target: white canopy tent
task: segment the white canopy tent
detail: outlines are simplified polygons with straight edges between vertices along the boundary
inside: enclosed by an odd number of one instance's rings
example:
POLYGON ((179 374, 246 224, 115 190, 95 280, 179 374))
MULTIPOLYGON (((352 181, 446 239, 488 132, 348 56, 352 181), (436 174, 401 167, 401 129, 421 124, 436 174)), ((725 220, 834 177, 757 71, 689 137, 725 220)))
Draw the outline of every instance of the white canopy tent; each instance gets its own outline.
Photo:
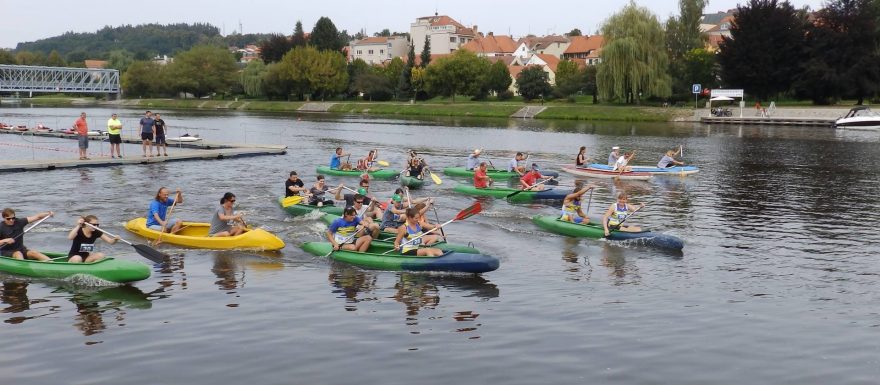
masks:
POLYGON ((736 98, 740 98, 740 117, 744 116, 743 115, 744 101, 744 89, 712 89, 710 93, 709 108, 711 112, 711 105, 712 101, 732 101, 736 98))

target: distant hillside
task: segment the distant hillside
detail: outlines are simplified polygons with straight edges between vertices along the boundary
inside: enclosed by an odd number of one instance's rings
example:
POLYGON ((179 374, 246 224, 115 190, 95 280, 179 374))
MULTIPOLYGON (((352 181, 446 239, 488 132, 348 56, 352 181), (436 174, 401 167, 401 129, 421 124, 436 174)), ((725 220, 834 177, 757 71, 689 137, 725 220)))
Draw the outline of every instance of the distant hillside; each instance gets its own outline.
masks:
POLYGON ((30 42, 19 43, 15 51, 30 51, 48 54, 55 49, 64 57, 105 57, 108 52, 123 49, 133 53, 136 57, 145 58, 161 54, 172 55, 176 52, 186 50, 199 43, 210 42, 221 42, 228 45, 242 46, 249 43, 256 43, 268 36, 267 34, 255 34, 220 36, 219 29, 213 25, 198 23, 194 24, 171 24, 167 25, 149 24, 133 26, 127 25, 116 27, 107 26, 94 33, 78 33, 68 32, 62 35, 30 42))

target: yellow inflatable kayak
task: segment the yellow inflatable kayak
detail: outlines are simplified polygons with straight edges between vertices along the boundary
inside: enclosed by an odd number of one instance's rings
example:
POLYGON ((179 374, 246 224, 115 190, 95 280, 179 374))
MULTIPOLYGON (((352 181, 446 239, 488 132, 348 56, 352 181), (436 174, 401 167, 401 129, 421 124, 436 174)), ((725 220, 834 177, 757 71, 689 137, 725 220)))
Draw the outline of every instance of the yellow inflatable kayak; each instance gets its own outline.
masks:
MULTIPOLYGON (((230 237, 209 237, 208 232, 210 227, 210 223, 188 222, 183 222, 183 228, 176 234, 163 233, 161 242, 197 248, 212 249, 232 249, 265 250, 269 251, 282 249, 285 245, 283 241, 271 233, 259 228, 249 230, 241 235, 230 237)), ((126 223, 125 228, 131 232, 148 239, 156 240, 159 236, 160 232, 146 227, 146 218, 142 217, 133 219, 126 223)))

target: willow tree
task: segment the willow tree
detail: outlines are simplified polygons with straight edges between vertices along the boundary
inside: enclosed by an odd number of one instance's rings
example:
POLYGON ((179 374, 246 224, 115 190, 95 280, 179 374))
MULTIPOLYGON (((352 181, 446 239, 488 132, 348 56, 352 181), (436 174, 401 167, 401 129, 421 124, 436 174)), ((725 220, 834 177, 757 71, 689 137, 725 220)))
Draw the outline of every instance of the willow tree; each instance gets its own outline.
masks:
POLYGON ((250 97, 257 97, 265 95, 263 84, 267 70, 267 66, 260 60, 252 60, 240 73, 240 81, 245 94, 250 97))
POLYGON ((628 5, 605 21, 601 30, 606 42, 601 54, 602 62, 598 67, 597 79, 600 96, 606 100, 625 100, 628 104, 645 97, 667 97, 671 95, 671 78, 668 73, 669 62, 666 50, 665 32, 657 18, 649 9, 637 6, 632 0, 628 5))

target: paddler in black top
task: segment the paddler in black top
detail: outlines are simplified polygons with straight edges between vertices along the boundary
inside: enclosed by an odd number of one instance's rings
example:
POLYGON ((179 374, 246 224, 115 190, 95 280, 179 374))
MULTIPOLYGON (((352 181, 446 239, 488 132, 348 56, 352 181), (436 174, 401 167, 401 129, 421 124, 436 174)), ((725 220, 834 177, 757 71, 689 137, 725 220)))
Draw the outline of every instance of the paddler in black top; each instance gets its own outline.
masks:
MULTIPOLYGON (((316 178, 316 183, 309 191, 310 196, 309 200, 309 204, 321 207, 325 205, 333 206, 335 202, 331 199, 325 199, 324 194, 332 189, 325 185, 325 177, 319 174, 316 178)), ((341 199, 340 193, 342 188, 344 185, 341 184, 335 188, 335 199, 341 199)))
POLYGON ((24 228, 28 224, 55 214, 51 211, 24 218, 17 218, 14 210, 10 208, 5 208, 2 212, 2 222, 0 222, 0 255, 17 259, 22 259, 26 258, 41 261, 50 261, 49 257, 38 251, 28 249, 24 245, 24 228))
POLYGON ((296 171, 291 171, 288 178, 285 182, 285 197, 300 196, 302 192, 306 192, 307 191, 302 180, 298 178, 298 175, 296 171))
POLYGON ((68 256, 69 256, 68 263, 88 263, 97 261, 104 258, 104 254, 99 252, 94 252, 94 246, 97 239, 101 239, 110 244, 116 243, 120 238, 119 236, 111 237, 104 233, 85 224, 86 223, 96 227, 100 227, 98 220, 93 214, 88 216, 79 218, 76 226, 68 233, 68 239, 73 241, 68 256))

